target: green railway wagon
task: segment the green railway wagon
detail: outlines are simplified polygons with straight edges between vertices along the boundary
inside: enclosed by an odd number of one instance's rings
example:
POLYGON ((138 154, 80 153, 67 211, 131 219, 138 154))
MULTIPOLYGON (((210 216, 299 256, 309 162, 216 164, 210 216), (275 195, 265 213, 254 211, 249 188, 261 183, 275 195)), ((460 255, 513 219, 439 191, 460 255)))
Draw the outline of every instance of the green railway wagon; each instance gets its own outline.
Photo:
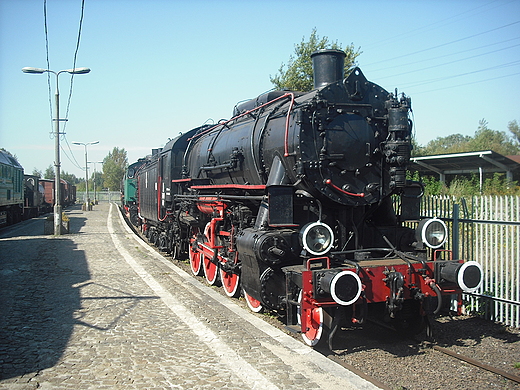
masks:
POLYGON ((24 172, 23 168, 17 160, 11 155, 5 151, 0 150, 0 226, 12 224, 18 222, 22 219, 24 195, 24 172))

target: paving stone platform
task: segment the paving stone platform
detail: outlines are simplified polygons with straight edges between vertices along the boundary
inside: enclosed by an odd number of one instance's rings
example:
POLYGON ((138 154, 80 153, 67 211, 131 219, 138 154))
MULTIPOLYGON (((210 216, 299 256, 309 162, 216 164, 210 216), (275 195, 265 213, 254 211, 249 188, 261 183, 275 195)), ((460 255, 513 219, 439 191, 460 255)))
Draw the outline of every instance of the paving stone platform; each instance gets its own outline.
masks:
POLYGON ((0 231, 0 389, 271 389, 373 389, 377 387, 287 335, 186 273, 138 239, 125 224, 115 204, 101 203, 89 211, 82 211, 79 204, 65 211, 70 219, 70 234, 57 237, 43 235, 44 217, 37 218, 0 231))

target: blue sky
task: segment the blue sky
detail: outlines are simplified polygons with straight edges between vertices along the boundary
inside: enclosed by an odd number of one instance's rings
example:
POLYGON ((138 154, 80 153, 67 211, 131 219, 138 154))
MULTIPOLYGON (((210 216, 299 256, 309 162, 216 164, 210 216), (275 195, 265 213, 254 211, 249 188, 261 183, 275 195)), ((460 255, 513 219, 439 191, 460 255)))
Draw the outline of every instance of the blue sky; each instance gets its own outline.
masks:
MULTIPOLYGON (((88 161, 101 161, 114 147, 125 148, 130 162, 165 144, 168 139, 210 120, 229 118, 236 103, 256 96, 272 88, 269 80, 294 51, 294 45, 308 38, 314 27, 320 35, 345 45, 352 43, 363 51, 357 62, 367 78, 390 91, 396 89, 411 96, 417 140, 423 145, 437 137, 457 133, 473 135, 481 119, 485 118, 493 130, 507 131, 507 122, 520 119, 520 0, 482 0, 336 1, 332 0, 264 1, 86 0, 76 67, 91 67, 91 73, 75 76, 61 153, 62 170, 83 178, 84 148, 72 142, 100 142, 88 147, 88 161)), ((44 170, 55 161, 47 75, 24 74, 21 70, 24 66, 47 68, 44 16, 44 0, 0 0, 0 146, 15 154, 28 173, 35 169, 44 170)), ((56 71, 73 68, 81 11, 81 0, 47 0, 47 25, 50 69, 56 71)), ((60 117, 65 118, 71 79, 67 73, 59 75, 60 98, 60 117)), ((55 76, 51 77, 51 98, 54 109, 55 76)))

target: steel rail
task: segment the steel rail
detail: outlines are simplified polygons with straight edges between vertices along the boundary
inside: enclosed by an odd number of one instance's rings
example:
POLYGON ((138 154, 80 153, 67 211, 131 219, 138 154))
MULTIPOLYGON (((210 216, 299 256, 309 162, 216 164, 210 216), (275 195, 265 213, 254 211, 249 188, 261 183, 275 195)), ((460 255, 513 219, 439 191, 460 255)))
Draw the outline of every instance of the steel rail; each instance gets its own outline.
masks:
POLYGON ((510 380, 515 382, 520 383, 520 376, 515 375, 487 364, 480 362, 474 359, 445 348, 435 345, 434 344, 433 349, 440 352, 478 367, 504 377, 510 380))

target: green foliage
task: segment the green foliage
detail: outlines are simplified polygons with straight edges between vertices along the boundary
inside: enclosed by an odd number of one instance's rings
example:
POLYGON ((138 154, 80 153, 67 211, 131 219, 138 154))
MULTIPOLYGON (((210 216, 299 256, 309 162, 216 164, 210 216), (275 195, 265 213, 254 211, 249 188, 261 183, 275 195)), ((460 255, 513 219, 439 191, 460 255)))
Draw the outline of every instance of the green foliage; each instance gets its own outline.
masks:
POLYGON ((126 169, 128 165, 127 153, 124 148, 120 148, 114 147, 113 151, 106 156, 103 161, 103 187, 108 188, 112 190, 116 190, 120 189, 121 183, 126 169))
POLYGON ((437 177, 429 176, 419 176, 418 171, 409 177, 413 180, 422 182, 425 188, 425 195, 446 195, 460 197, 467 197, 479 195, 520 195, 520 188, 516 181, 508 181, 504 173, 495 173, 490 177, 484 179, 481 192, 479 179, 476 174, 469 177, 461 176, 457 176, 446 184, 439 181, 437 177))
POLYGON ((47 179, 54 179, 55 177, 55 169, 53 165, 49 165, 45 170, 44 174, 44 178, 47 179))
POLYGON ((511 155, 519 153, 520 151, 519 147, 514 142, 504 131, 491 130, 488 126, 488 122, 484 119, 479 122, 479 126, 474 137, 470 140, 469 145, 470 150, 476 151, 481 150, 492 150, 503 155, 511 155))
POLYGON ((445 193, 445 185, 437 179, 431 176, 420 176, 419 172, 416 171, 414 172, 407 171, 407 180, 419 182, 423 184, 425 191, 425 195, 437 195, 445 193))
POLYGON ((508 129, 512 134, 514 138, 517 143, 520 143, 520 127, 517 121, 515 120, 508 122, 508 129))
POLYGON ((455 196, 458 197, 478 195, 480 194, 480 185, 478 180, 476 176, 472 175, 470 178, 466 177, 455 177, 444 189, 445 195, 455 196))
MULTIPOLYGON (((75 185, 79 183, 79 179, 73 174, 69 174, 68 172, 61 171, 60 175, 60 179, 66 180, 68 182, 75 185)), ((55 179, 55 168, 53 165, 49 165, 43 174, 43 178, 48 179, 55 179)), ((33 171, 33 175, 37 176, 42 177, 42 172, 37 170, 36 167, 33 171)))
MULTIPOLYGON (((454 134, 444 137, 439 137, 431 141, 425 146, 414 144, 413 156, 439 155, 444 154, 470 152, 486 150, 492 150, 503 155, 514 155, 520 153, 520 130, 516 120, 508 123, 508 130, 517 138, 515 139, 504 132, 490 129, 486 120, 482 119, 473 137, 460 134, 454 134)), ((440 182, 437 176, 428 176, 420 177, 416 171, 411 179, 422 182, 425 187, 425 195, 443 195, 462 196, 485 195, 520 195, 520 188, 517 182, 508 181, 503 173, 495 173, 485 178, 481 190, 478 175, 466 176, 457 176, 446 184, 440 182)))
POLYGON ((79 181, 77 177, 73 174, 69 174, 68 172, 61 172, 60 177, 62 179, 72 184, 76 184, 80 182, 79 181))
MULTIPOLYGON (((487 120, 483 119, 479 121, 479 125, 473 137, 460 134, 454 134, 444 137, 439 137, 429 142, 425 147, 417 146, 413 156, 439 155, 443 154, 469 152, 487 150, 492 150, 503 155, 514 155, 520 153, 520 149, 518 139, 514 139, 505 132, 489 129, 487 120)), ((516 136, 515 130, 520 134, 516 121, 511 121, 508 126, 510 131, 516 136)))
POLYGON ((82 192, 86 191, 85 190, 85 180, 80 178, 78 181, 77 187, 77 191, 82 192))
POLYGON ((422 147, 418 144, 415 134, 415 132, 412 132, 411 138, 412 148, 411 153, 411 157, 415 157, 422 156, 421 151, 422 147))
MULTIPOLYGON (((313 90, 313 73, 311 55, 315 51, 328 48, 333 49, 342 50, 342 45, 337 42, 330 42, 328 37, 320 38, 317 34, 316 27, 312 31, 308 41, 306 42, 304 37, 300 43, 295 45, 295 56, 291 55, 287 65, 282 63, 278 71, 279 73, 270 79, 276 89, 298 91, 304 92, 313 90)), ((352 43, 344 48, 346 54, 344 70, 346 76, 356 65, 356 59, 361 53, 359 49, 355 49, 352 43)))
POLYGON ((501 173, 494 173, 492 178, 485 178, 483 185, 483 193, 487 195, 516 195, 520 194, 520 188, 516 181, 510 181, 505 178, 505 174, 501 173))
MULTIPOLYGON (((103 175, 101 172, 97 172, 96 171, 95 176, 93 171, 88 179, 88 183, 89 191, 94 191, 94 181, 95 183, 95 187, 96 191, 100 191, 103 187, 103 175)), ((77 191, 84 192, 85 190, 85 180, 84 178, 80 178, 78 179, 77 180, 78 184, 77 185, 77 191)))
POLYGON ((104 184, 103 173, 98 171, 91 173, 91 177, 89 179, 89 189, 95 190, 94 189, 94 183, 95 185, 96 191, 98 191, 102 189, 104 184))
POLYGON ((438 137, 430 142, 424 147, 419 147, 416 156, 438 155, 442 154, 457 153, 469 151, 467 145, 472 138, 469 136, 465 136, 461 134, 454 134, 444 137, 438 137))
POLYGON ((422 181, 425 187, 425 194, 428 195, 437 195, 445 193, 447 191, 446 186, 445 184, 434 178, 429 176, 425 177, 424 177, 422 181))

